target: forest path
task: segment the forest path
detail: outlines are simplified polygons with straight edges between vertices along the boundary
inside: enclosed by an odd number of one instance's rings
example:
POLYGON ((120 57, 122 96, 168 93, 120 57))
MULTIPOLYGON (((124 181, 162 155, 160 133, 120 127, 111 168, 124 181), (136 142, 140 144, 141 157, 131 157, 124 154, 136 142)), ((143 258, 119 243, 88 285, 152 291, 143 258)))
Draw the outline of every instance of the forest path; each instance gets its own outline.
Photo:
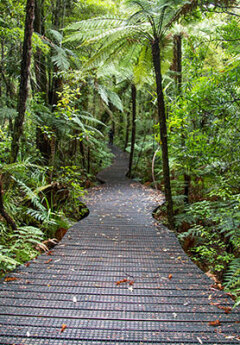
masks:
POLYGON ((127 157, 114 147, 116 158, 113 165, 98 175, 107 183, 91 190, 86 200, 90 210, 89 216, 78 223, 70 229, 59 245, 54 248, 51 256, 43 255, 32 261, 28 267, 24 266, 11 275, 19 279, 0 283, 0 344, 35 345, 110 345, 173 344, 177 345, 194 344, 240 344, 236 338, 239 334, 239 314, 236 310, 228 314, 216 306, 232 306, 232 301, 221 292, 211 289, 212 281, 195 266, 182 250, 174 233, 160 225, 156 225, 151 212, 157 204, 158 194, 126 178, 127 157), (220 320, 220 325, 216 327, 208 325, 208 322, 220 320))

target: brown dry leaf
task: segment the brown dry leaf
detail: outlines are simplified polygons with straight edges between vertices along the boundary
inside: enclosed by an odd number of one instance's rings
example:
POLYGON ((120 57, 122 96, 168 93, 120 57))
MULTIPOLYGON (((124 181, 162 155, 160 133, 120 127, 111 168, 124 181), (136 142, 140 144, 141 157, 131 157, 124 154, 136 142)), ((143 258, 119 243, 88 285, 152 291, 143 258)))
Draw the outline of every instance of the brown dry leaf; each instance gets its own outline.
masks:
POLYGON ((123 279, 118 281, 115 283, 118 287, 120 284, 127 283, 129 283, 130 287, 131 286, 135 283, 133 282, 135 281, 131 280, 125 278, 123 279))
POLYGON ((117 286, 123 283, 125 283, 129 280, 125 279, 121 279, 123 280, 120 280, 115 283, 117 286))
POLYGON ((20 278, 14 277, 7 277, 3 280, 6 282, 15 281, 19 279, 20 278))
POLYGON ((64 331, 67 327, 67 325, 66 324, 62 324, 62 326, 60 332, 60 333, 64 332, 64 331))
POLYGON ((53 255, 53 252, 52 251, 48 251, 46 255, 51 256, 49 255, 53 255))
POLYGON ((46 264, 50 263, 53 259, 50 259, 44 262, 46 264))
POLYGON ((170 281, 172 278, 172 274, 168 274, 170 275, 168 277, 170 281))
POLYGON ((26 265, 24 266, 29 267, 30 266, 30 262, 28 262, 24 264, 26 265))
POLYGON ((231 312, 232 308, 230 307, 226 307, 218 305, 217 307, 222 310, 224 310, 226 314, 229 314, 231 312))
POLYGON ((220 321, 217 319, 218 320, 208 322, 208 325, 211 326, 219 326, 220 325, 220 321))

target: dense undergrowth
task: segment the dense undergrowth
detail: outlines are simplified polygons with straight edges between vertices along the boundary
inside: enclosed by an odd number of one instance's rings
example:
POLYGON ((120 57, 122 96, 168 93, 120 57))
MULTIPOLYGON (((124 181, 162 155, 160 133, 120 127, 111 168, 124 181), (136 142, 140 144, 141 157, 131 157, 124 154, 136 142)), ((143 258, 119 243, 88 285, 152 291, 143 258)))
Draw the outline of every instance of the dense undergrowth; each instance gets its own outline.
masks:
MULTIPOLYGON (((69 165, 61 166, 53 173, 53 167, 44 167, 36 164, 30 163, 30 159, 12 164, 1 164, 1 171, 2 197, 5 212, 11 219, 12 223, 7 222, 4 217, 0 214, 0 276, 37 256, 42 252, 47 251, 58 242, 70 226, 84 217, 88 213, 88 209, 81 201, 81 197, 87 192, 87 188, 93 186, 96 182, 95 176, 91 173, 87 173, 78 165, 69 165)), ((109 165, 112 155, 107 148, 104 152, 105 164, 109 165)), ((99 165, 97 169, 101 169, 104 165, 99 165)))

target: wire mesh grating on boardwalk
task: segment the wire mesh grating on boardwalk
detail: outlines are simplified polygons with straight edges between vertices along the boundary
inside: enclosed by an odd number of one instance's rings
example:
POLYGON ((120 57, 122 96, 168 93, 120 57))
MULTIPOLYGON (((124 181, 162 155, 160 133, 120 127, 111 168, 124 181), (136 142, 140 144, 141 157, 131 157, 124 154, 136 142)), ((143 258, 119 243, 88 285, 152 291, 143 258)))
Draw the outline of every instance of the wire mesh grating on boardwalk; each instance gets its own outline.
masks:
POLYGON ((62 241, 54 250, 51 257, 44 255, 40 256, 27 267, 23 266, 11 275, 18 280, 0 283, 0 344, 37 345, 91 345, 116 344, 120 345, 161 344, 239 344, 239 312, 235 310, 228 314, 217 306, 232 306, 232 301, 222 292, 211 290, 212 281, 201 272, 184 253, 177 240, 174 233, 162 226, 156 226, 155 221, 152 217, 151 212, 161 200, 162 196, 126 178, 127 164, 126 156, 113 146, 116 157, 113 165, 99 174, 99 178, 107 183, 90 191, 86 201, 90 211, 89 216, 71 228, 62 241), (214 327, 207 323, 219 321, 214 327))

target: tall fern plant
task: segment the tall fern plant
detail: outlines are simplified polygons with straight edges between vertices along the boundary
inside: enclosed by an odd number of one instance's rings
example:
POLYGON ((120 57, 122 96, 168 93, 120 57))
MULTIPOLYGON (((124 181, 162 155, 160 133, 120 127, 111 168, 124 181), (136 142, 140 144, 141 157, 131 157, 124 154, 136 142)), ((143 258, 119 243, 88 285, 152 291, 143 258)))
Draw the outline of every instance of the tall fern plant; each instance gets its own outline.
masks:
POLYGON ((177 21, 180 16, 193 8, 197 6, 197 1, 167 0, 128 0, 126 2, 127 8, 123 18, 96 18, 76 23, 67 28, 72 31, 66 40, 70 42, 79 42, 81 46, 86 45, 90 46, 95 43, 96 52, 87 64, 89 65, 98 65, 101 61, 116 58, 118 59, 124 56, 129 51, 133 52, 137 50, 146 49, 151 51, 151 58, 155 75, 157 98, 158 114, 158 118, 160 125, 160 136, 161 140, 164 184, 168 215, 169 227, 174 228, 173 207, 170 180, 167 132, 166 122, 165 103, 163 91, 161 65, 162 60, 167 43, 167 35, 172 24, 177 21))

